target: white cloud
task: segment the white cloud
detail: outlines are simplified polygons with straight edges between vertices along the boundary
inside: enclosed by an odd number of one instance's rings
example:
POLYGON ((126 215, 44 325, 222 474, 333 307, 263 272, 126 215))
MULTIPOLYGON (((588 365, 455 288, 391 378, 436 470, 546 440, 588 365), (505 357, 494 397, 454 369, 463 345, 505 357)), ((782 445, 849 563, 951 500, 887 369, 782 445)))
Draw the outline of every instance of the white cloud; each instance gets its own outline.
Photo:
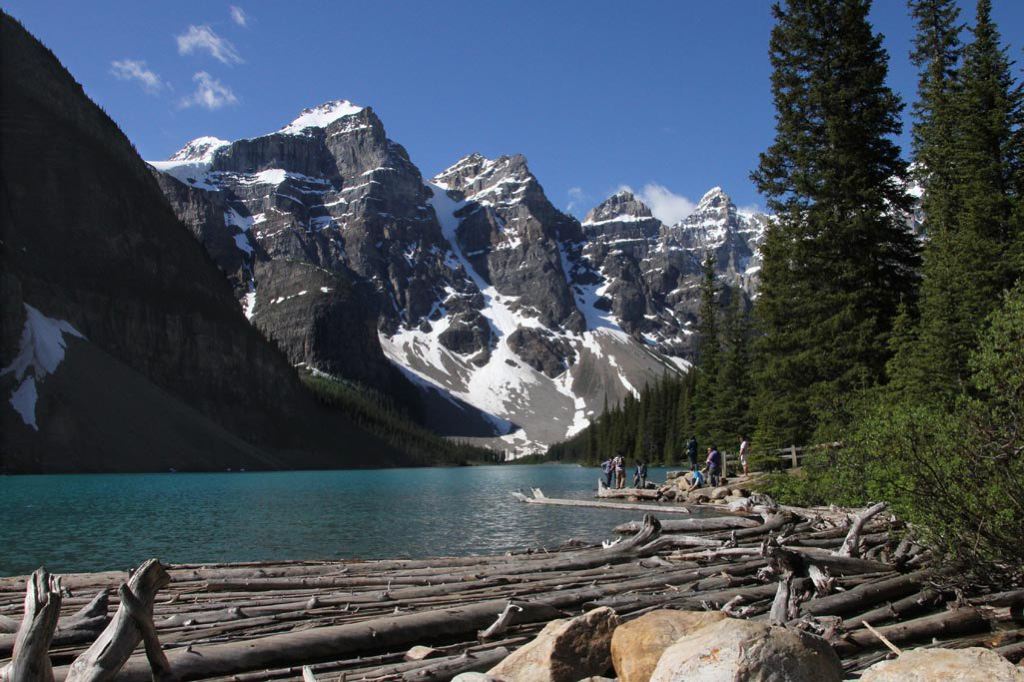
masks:
POLYGON ((676 194, 664 186, 656 183, 648 183, 638 192, 627 186, 620 186, 619 190, 627 190, 631 192, 648 206, 654 216, 667 225, 673 225, 692 213, 696 207, 696 202, 684 196, 676 194))
POLYGON ((584 202, 588 200, 589 196, 581 187, 575 186, 570 188, 567 192, 569 200, 566 206, 566 210, 571 213, 573 213, 584 208, 584 202))
POLYGON ((164 83, 156 73, 147 68, 145 61, 125 59, 112 61, 110 72, 114 77, 120 80, 136 80, 147 93, 158 94, 164 87, 164 83))
POLYGON ((227 105, 233 105, 239 101, 230 88, 226 86, 206 72, 197 72, 192 79, 197 83, 196 90, 190 95, 181 100, 180 106, 184 108, 197 106, 211 110, 215 110, 227 105))
POLYGON ((242 27, 247 27, 247 15, 243 9, 235 5, 231 5, 229 9, 231 17, 234 23, 242 27))
POLYGON ((192 24, 185 33, 176 37, 179 54, 183 55, 205 50, 216 59, 225 64, 243 63, 243 61, 230 41, 219 36, 207 25, 196 26, 192 24))

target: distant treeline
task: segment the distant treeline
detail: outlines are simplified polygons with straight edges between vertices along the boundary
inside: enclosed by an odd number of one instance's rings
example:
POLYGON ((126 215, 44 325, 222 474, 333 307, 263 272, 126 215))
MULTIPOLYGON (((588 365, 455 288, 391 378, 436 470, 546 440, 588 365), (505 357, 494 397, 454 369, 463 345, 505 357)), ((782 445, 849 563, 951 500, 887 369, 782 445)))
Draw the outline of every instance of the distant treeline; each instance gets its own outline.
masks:
POLYGON ((300 376, 310 390, 325 404, 340 411, 356 424, 410 455, 412 464, 425 466, 434 465, 463 465, 502 462, 503 453, 441 437, 418 425, 410 417, 407 411, 388 396, 367 387, 350 382, 304 373, 300 376))

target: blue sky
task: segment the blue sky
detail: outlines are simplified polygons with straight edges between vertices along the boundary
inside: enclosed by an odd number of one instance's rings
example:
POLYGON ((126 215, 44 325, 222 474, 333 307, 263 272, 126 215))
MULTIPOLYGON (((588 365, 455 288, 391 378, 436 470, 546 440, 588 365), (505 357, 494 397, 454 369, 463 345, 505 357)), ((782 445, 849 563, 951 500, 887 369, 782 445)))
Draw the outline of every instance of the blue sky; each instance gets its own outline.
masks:
MULTIPOLYGON (((164 159, 189 140, 205 134, 234 140, 276 130, 306 107, 340 97, 375 109, 393 139, 403 144, 427 178, 473 150, 489 156, 522 152, 554 204, 579 216, 623 184, 645 194, 663 218, 680 214, 709 187, 721 184, 740 206, 763 205, 747 176, 774 135, 767 50, 771 21, 769 3, 761 0, 723 0, 615 3, 602 0, 516 3, 445 1, 252 2, 246 0, 106 3, 5 0, 3 6, 49 46, 148 159, 164 159)), ((913 28, 902 0, 876 0, 872 17, 891 54, 890 83, 909 103, 917 76, 907 57, 913 28)), ((1024 1, 994 0, 994 13, 1013 57, 1019 59, 1024 41, 1024 1)), ((965 3, 964 19, 973 17, 973 4, 965 3)))

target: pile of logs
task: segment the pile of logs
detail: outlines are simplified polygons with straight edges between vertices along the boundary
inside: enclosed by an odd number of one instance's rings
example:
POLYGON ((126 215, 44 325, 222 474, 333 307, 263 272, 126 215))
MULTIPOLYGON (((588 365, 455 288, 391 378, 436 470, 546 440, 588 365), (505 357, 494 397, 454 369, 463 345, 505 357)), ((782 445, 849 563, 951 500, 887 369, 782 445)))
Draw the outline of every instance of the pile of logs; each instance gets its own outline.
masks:
POLYGON ((549 620, 609 605, 626 621, 653 609, 722 610, 734 617, 767 620, 813 631, 830 641, 852 675, 897 650, 917 646, 990 646, 1014 662, 1024 657, 1024 590, 974 595, 948 589, 941 567, 881 505, 858 511, 756 507, 743 514, 658 520, 652 516, 614 529, 622 539, 599 546, 569 546, 510 555, 409 560, 307 562, 163 566, 151 559, 129 575, 119 572, 50 576, 41 570, 28 577, 0 579, 0 668, 4 681, 226 679, 254 682, 266 680, 447 680, 461 672, 486 670, 537 634, 549 620))

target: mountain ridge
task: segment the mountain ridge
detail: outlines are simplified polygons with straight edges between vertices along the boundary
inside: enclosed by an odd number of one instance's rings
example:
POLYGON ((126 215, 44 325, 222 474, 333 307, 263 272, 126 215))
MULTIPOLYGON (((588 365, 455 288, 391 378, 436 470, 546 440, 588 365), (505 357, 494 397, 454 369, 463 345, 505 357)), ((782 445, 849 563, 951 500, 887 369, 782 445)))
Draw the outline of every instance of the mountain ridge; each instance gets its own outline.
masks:
POLYGON ((756 246, 732 235, 743 218, 723 193, 727 205, 701 206, 727 222, 724 243, 711 243, 700 222, 665 227, 636 197, 621 195, 624 209, 639 214, 626 221, 612 213, 581 222, 554 207, 521 154, 491 158, 469 153, 427 181, 399 144, 390 139, 372 108, 335 100, 304 111, 333 111, 292 137, 277 132, 218 145, 197 169, 191 154, 181 153, 181 161, 153 162, 154 169, 172 174, 216 208, 199 212, 168 179, 160 180, 177 212, 221 263, 252 322, 281 344, 293 362, 345 378, 363 380, 342 358, 358 355, 309 334, 291 334, 299 318, 322 320, 323 314, 306 310, 285 323, 279 308, 316 293, 316 287, 295 282, 292 291, 265 283, 279 276, 266 263, 297 260, 329 271, 350 272, 361 293, 374 292, 377 319, 375 339, 353 333, 379 365, 374 343, 403 376, 419 386, 432 403, 459 404, 467 421, 492 427, 488 445, 522 454, 577 432, 609 401, 615 403, 663 373, 685 370, 692 355, 696 303, 689 291, 699 272, 701 248, 718 249, 724 272, 748 262, 756 246), (626 222, 640 227, 635 253, 623 255, 626 222), (261 291, 277 290, 269 304, 261 291))

